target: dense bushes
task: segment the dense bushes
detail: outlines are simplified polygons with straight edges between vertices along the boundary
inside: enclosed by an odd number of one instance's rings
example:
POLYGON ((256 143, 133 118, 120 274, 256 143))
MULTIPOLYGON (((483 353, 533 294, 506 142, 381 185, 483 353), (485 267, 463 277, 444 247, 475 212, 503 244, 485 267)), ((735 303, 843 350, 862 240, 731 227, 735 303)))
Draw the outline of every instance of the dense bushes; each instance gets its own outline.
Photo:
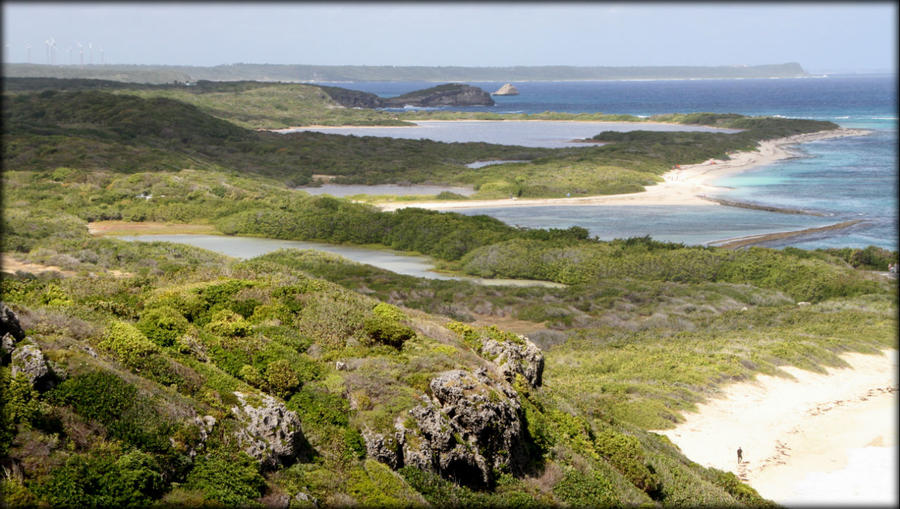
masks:
POLYGON ((212 500, 228 506, 245 506, 249 505, 262 495, 265 485, 265 479, 260 475, 258 464, 251 458, 243 453, 229 454, 222 451, 205 455, 198 458, 194 467, 188 475, 184 487, 201 492, 208 500, 212 500))
POLYGON ((623 242, 586 242, 576 246, 561 248, 551 243, 517 239, 476 249, 461 259, 463 271, 476 276, 541 279, 573 284, 612 278, 625 278, 692 283, 711 281, 752 284, 761 287, 781 290, 798 300, 813 302, 835 297, 856 295, 878 291, 878 284, 853 271, 822 260, 797 256, 789 252, 763 248, 730 251, 722 249, 623 242))
POLYGON ((166 487, 160 468, 152 456, 138 451, 132 451, 114 459, 109 457, 89 454, 74 454, 61 466, 53 469, 45 482, 36 486, 35 490, 38 495, 55 507, 146 507, 163 493, 166 487))

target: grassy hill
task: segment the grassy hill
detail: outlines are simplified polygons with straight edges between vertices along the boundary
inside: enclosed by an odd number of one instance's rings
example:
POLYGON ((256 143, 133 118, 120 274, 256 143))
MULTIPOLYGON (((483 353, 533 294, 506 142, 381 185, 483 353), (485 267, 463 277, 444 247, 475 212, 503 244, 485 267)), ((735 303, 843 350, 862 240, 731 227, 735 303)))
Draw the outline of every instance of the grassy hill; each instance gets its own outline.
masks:
MULTIPOLYGON (((724 384, 793 365, 814 370, 840 364, 839 353, 896 347, 896 287, 868 269, 883 269, 898 254, 875 249, 827 251, 699 248, 641 238, 600 242, 581 228, 541 230, 512 227, 492 218, 409 209, 387 213, 365 205, 290 189, 313 173, 339 174, 348 181, 464 181, 475 178, 461 164, 484 158, 529 158, 535 168, 583 169, 607 164, 604 175, 618 178, 625 169, 650 179, 674 160, 708 157, 764 138, 829 127, 827 123, 723 115, 677 118, 689 122, 744 126, 741 135, 685 133, 600 133, 608 146, 557 150, 306 134, 284 136, 248 130, 179 100, 86 90, 69 92, 46 90, 3 97, 3 256, 49 268, 48 272, 5 274, 0 283, 0 464, 6 469, 0 492, 6 505, 186 507, 337 506, 543 507, 550 506, 773 506, 731 473, 699 466, 653 430, 669 426, 724 384), (243 261, 171 242, 135 243, 89 235, 87 223, 103 219, 203 224, 222 233, 382 246, 432 255, 444 268, 485 276, 525 277, 565 282, 566 287, 486 287, 465 281, 417 279, 315 252, 284 250, 243 261)), ((476 178, 508 179, 526 191, 538 174, 517 181, 521 167, 509 175, 485 172, 476 178)), ((232 94, 262 90, 255 85, 234 84, 232 94)))

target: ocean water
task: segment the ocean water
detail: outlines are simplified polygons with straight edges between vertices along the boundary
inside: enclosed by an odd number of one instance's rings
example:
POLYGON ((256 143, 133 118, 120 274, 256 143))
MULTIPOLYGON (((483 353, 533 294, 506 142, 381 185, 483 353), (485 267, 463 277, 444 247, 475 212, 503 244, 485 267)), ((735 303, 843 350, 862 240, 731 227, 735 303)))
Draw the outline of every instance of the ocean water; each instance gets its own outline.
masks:
MULTIPOLYGON (((853 219, 864 221, 851 229, 789 239, 771 247, 790 245, 803 248, 875 246, 898 249, 897 154, 897 76, 891 74, 787 79, 541 82, 512 82, 520 92, 519 96, 495 96, 496 106, 457 108, 462 110, 510 113, 534 113, 547 111, 621 113, 643 116, 676 112, 712 112, 808 118, 832 121, 843 127, 870 129, 873 135, 821 141, 798 146, 803 157, 785 160, 715 182, 730 189, 721 193, 723 198, 791 208, 812 209, 826 214, 827 218, 794 216, 759 211, 723 212, 724 207, 703 207, 703 213, 691 209, 670 208, 663 221, 651 219, 660 215, 651 207, 632 207, 626 215, 574 207, 543 207, 539 210, 505 209, 485 209, 479 211, 522 226, 583 226, 602 238, 648 235, 661 239, 697 243, 760 233, 780 231, 791 225, 807 227, 853 219)), ((430 82, 362 82, 332 84, 389 97, 435 85, 430 82)), ((503 82, 469 82, 490 92, 502 86, 503 82)))

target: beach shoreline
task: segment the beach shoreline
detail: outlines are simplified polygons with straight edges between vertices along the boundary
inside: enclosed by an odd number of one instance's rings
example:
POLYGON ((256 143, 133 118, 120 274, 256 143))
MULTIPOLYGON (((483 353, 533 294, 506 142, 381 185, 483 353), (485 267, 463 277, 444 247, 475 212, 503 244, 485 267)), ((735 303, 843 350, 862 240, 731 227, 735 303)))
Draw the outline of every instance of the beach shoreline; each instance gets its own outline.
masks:
POLYGON ((372 203, 385 212, 408 207, 415 207, 433 210, 446 210, 480 208, 498 208, 532 206, 577 206, 622 205, 649 206, 656 205, 723 206, 719 203, 704 196, 724 189, 713 185, 713 181, 723 177, 741 173, 785 159, 798 157, 798 153, 790 148, 799 144, 836 138, 871 134, 869 130, 843 128, 815 132, 760 142, 756 150, 732 153, 729 160, 709 160, 699 164, 683 165, 662 175, 663 182, 647 187, 644 192, 569 198, 552 198, 439 201, 372 203))
POLYGON ((844 368, 828 368, 825 375, 791 367, 781 368, 793 378, 758 375, 755 380, 726 386, 718 397, 698 406, 697 411, 685 415, 685 421, 674 429, 659 431, 679 446, 685 455, 701 465, 732 472, 753 487, 764 497, 785 506, 898 504, 895 489, 897 441, 897 349, 890 349, 878 354, 847 353, 840 357, 849 365, 844 368), (737 447, 742 448, 744 462, 738 464, 736 454, 737 447))

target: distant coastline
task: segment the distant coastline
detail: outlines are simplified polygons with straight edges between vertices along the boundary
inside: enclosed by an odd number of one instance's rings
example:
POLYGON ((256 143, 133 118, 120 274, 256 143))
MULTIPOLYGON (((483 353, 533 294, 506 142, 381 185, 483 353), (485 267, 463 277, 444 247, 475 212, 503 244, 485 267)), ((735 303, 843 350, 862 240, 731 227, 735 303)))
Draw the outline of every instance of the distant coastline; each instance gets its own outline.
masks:
POLYGON ((812 77, 799 63, 789 63, 751 66, 646 66, 616 67, 548 66, 484 67, 459 67, 323 65, 238 64, 207 67, 167 65, 52 65, 21 63, 5 63, 3 67, 3 77, 40 77, 104 79, 129 82, 158 83, 186 82, 202 80, 217 81, 237 81, 246 80, 272 82, 304 83, 377 81, 474 82, 581 81, 644 81, 667 80, 801 78, 812 77))

